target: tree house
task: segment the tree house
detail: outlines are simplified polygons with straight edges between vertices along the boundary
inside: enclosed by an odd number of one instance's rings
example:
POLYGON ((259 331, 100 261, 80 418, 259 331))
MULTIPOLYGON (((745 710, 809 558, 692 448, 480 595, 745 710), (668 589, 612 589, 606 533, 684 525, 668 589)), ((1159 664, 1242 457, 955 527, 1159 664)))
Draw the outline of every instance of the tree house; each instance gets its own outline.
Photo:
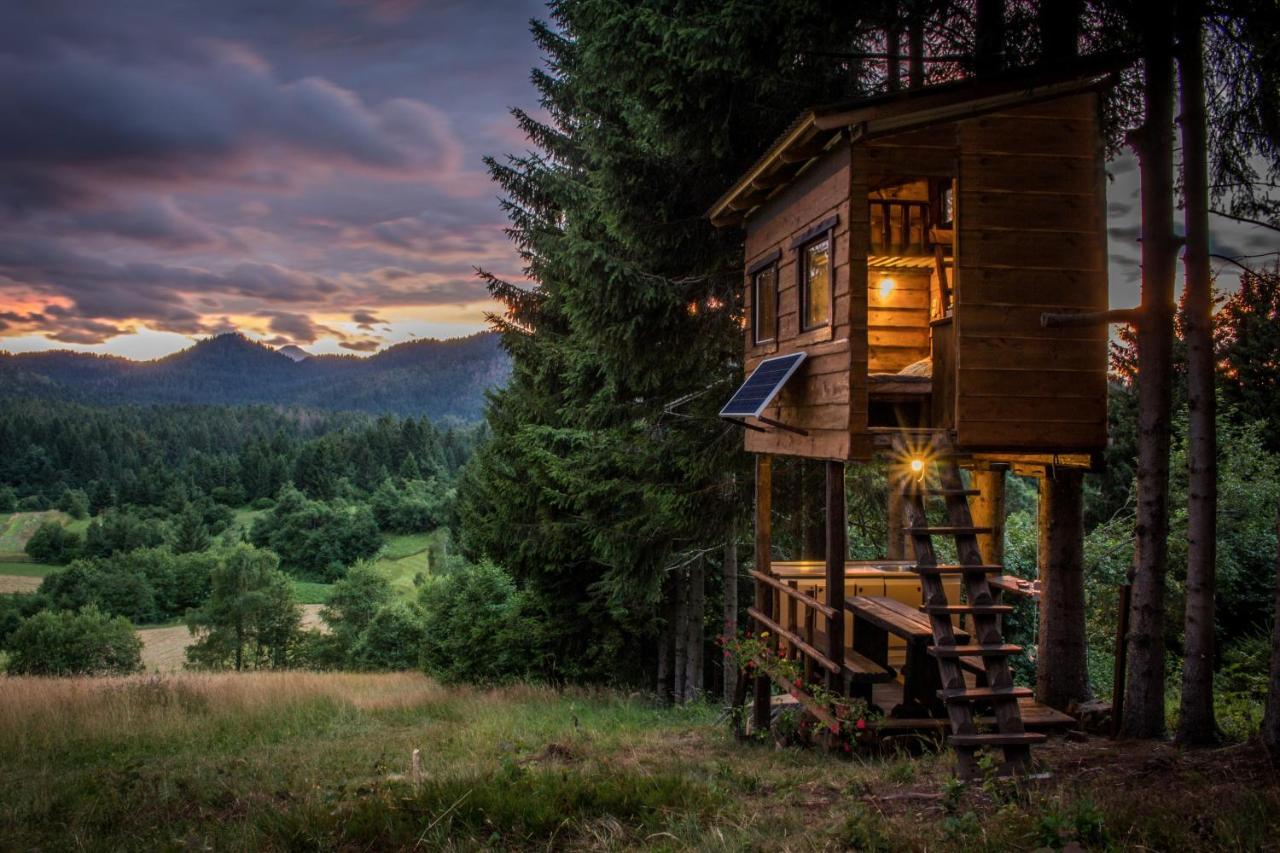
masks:
POLYGON ((831 681, 847 687, 884 677, 850 668, 851 653, 883 646, 885 631, 909 644, 924 619, 940 680, 939 694, 914 697, 949 718, 963 770, 976 747, 1001 747, 1011 766, 1025 765, 1031 736, 1021 725, 1018 700, 1030 692, 1013 686, 999 629, 1005 583, 998 576, 1003 537, 1003 471, 1009 467, 1044 478, 1042 506, 1057 506, 1069 524, 1044 522, 1045 553, 1079 554, 1079 473, 1096 466, 1106 441, 1107 331, 1103 325, 1052 324, 1043 316, 1093 313, 1107 309, 1106 200, 1099 95, 1108 75, 1077 72, 960 81, 805 111, 711 208, 713 224, 745 228, 744 365, 747 381, 721 413, 744 426, 745 448, 757 456, 757 604, 751 615, 818 652, 831 681), (915 615, 855 592, 865 566, 845 565, 843 462, 867 460, 888 451, 895 462, 888 557, 905 561, 920 583, 915 615), (823 578, 809 590, 771 570, 767 483, 773 454, 828 461, 828 553, 823 578), (820 602, 816 642, 786 614, 820 602), (955 537, 958 565, 937 566, 932 536, 955 537), (997 734, 978 734, 973 708, 993 709, 997 734), (930 527, 925 499, 941 500, 948 522, 930 527))

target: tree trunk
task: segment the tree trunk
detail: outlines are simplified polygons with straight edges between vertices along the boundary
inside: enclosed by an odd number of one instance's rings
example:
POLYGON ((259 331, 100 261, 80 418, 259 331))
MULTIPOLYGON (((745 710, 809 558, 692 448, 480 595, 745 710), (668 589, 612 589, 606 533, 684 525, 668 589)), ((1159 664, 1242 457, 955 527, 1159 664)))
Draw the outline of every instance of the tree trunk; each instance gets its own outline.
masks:
MULTIPOLYGON (((730 523, 729 535, 726 543, 723 564, 723 635, 727 640, 737 636, 738 628, 738 566, 737 543, 737 524, 736 519, 730 523)), ((737 668, 734 659, 725 657, 724 661, 723 676, 723 695, 727 706, 732 704, 737 676, 737 668)))
POLYGON ((1003 70, 1005 61, 1005 34, 1004 17, 1005 5, 1003 0, 977 0, 975 44, 975 72, 980 75, 995 73, 1003 70))
POLYGON ((1186 237, 1184 298, 1188 357, 1188 560, 1186 585, 1185 648, 1178 740, 1187 743, 1210 743, 1218 739, 1213 703, 1213 682, 1215 651, 1216 527, 1217 496, 1215 366, 1212 323, 1213 306, 1209 251, 1207 137, 1200 4, 1193 0, 1182 10, 1179 65, 1184 211, 1186 237))
POLYGON ((976 537, 983 562, 992 565, 1004 565, 1004 534, 1006 519, 1006 505, 1005 494, 1006 466, 995 464, 990 469, 971 471, 970 484, 981 493, 970 499, 973 524, 978 527, 990 527, 994 531, 990 534, 981 534, 976 537))
POLYGON ((1145 123, 1136 136, 1141 178, 1142 230, 1142 319, 1138 326, 1138 442, 1136 550, 1132 579, 1132 598, 1126 699, 1122 733, 1132 737, 1159 737, 1165 733, 1165 646, 1164 642, 1167 553, 1173 297, 1176 246, 1172 225, 1172 35, 1169 16, 1157 14, 1143 18, 1145 123))
POLYGON ((924 19, 922 11, 918 4, 911 9, 908 24, 909 88, 921 88, 924 84, 924 19))
POLYGON ((1269 686, 1264 715, 1261 727, 1261 739, 1271 753, 1273 760, 1280 756, 1280 513, 1277 513, 1277 544, 1271 657, 1269 675, 1269 686))
POLYGON ((688 635, 686 650, 687 658, 685 673, 684 701, 688 702, 697 700, 700 696, 703 688, 704 637, 705 619, 705 558, 699 555, 689 571, 688 635))
POLYGON ((1038 24, 1041 41, 1041 64, 1049 66, 1061 66, 1074 60, 1078 55, 1078 47, 1080 31, 1080 21, 1084 6, 1083 0, 1041 0, 1037 8, 1038 24))
MULTIPOLYGON (((772 457, 760 453, 756 458, 755 507, 755 545, 754 564, 756 571, 767 574, 771 573, 771 535, 772 457)), ((758 675, 754 680, 753 707, 753 721, 755 733, 759 733, 769 729, 771 718, 771 686, 767 676, 758 675)), ((768 616, 771 609, 771 594, 769 588, 760 582, 755 582, 755 608, 768 616)), ((765 627, 757 623, 755 630, 760 631, 765 627)))
POLYGON ((1059 469, 1048 473, 1040 482, 1039 520, 1040 632, 1037 658, 1036 701, 1065 712, 1074 703, 1081 703, 1092 698, 1087 668, 1083 558, 1083 473, 1077 470, 1059 469))
POLYGON ((659 636, 656 682, 656 692, 660 702, 668 704, 673 700, 672 681, 673 634, 675 619, 674 599, 676 586, 673 579, 668 585, 663 606, 664 623, 659 636))
POLYGON ((888 25, 886 32, 887 73, 887 87, 890 92, 897 91, 901 88, 900 31, 897 20, 892 20, 888 25))
POLYGON ((673 657, 673 701, 678 704, 684 703, 686 699, 685 691, 688 656, 689 622, 689 583, 687 570, 676 572, 675 617, 673 627, 674 652, 673 657))

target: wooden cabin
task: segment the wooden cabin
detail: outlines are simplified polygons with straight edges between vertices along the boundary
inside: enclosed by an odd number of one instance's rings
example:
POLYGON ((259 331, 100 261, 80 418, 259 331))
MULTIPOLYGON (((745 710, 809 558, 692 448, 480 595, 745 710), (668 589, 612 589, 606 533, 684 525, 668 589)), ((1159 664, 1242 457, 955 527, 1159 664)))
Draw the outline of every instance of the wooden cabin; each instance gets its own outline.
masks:
MULTIPOLYGON (((1001 575, 1004 470, 1043 477, 1058 504, 1078 500, 1079 472, 1096 467, 1106 442, 1107 332, 1105 326, 1055 325, 1044 316, 1097 312, 1107 308, 1106 197, 1099 99, 1106 75, 1078 73, 962 81, 805 111, 708 213, 715 225, 744 228, 744 384, 721 413, 744 427, 745 449, 757 455, 757 625, 778 629, 792 651, 827 671, 829 681, 866 695, 904 681, 903 666, 921 668, 920 660, 896 659, 884 634, 907 646, 927 630, 934 688, 899 706, 947 718, 963 766, 979 746, 1002 747, 1011 766, 1026 765, 1027 746, 1036 740, 1019 721, 1036 710, 1023 689, 1013 687, 999 629, 1002 593, 1019 587, 1001 575), (828 556, 817 583, 804 584, 792 565, 773 561, 770 543, 769 460, 776 454, 828 461, 828 556), (898 465, 889 508, 892 532, 885 559, 904 561, 892 567, 846 563, 843 464, 888 452, 898 465), (857 592, 867 570, 911 573, 918 598, 857 592), (932 536, 954 536, 960 564, 937 567, 932 536), (943 500, 949 523, 930 527, 926 499, 943 500), (980 735, 975 721, 989 707, 999 732, 980 735), (963 654, 943 648, 971 632, 963 654)), ((757 725, 768 718, 757 682, 757 725)))

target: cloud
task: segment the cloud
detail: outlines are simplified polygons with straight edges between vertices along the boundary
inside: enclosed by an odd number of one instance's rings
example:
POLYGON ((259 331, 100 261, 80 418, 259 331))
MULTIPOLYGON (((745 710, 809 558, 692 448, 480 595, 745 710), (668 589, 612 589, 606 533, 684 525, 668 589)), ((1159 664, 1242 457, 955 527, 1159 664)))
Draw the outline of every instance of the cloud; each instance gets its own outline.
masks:
POLYGON ((377 339, 358 339, 356 340, 345 340, 338 343, 339 347, 350 350, 360 352, 372 352, 377 350, 381 346, 381 341, 377 339))
POLYGON ((345 339, 346 335, 340 331, 314 322, 310 316, 296 313, 263 311, 258 313, 258 316, 268 318, 268 328, 294 343, 307 344, 313 343, 323 334, 345 339))
POLYGON ((352 322, 356 323, 358 328, 367 331, 372 331, 375 324, 384 325, 389 322, 376 316, 374 312, 363 310, 352 313, 352 322))

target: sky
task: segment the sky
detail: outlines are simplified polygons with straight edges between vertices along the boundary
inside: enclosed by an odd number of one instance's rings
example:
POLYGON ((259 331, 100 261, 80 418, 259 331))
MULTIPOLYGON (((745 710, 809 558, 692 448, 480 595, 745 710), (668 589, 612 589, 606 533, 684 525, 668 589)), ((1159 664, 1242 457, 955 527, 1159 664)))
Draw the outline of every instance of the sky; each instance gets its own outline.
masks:
MULTIPOLYGON (((482 157, 523 151, 529 146, 507 111, 537 107, 529 73, 540 61, 528 32, 528 19, 546 15, 538 0, 112 0, 108 3, 46 0, 0 5, 0 350, 66 348, 152 359, 232 328, 276 346, 294 342, 313 352, 366 353, 416 336, 451 337, 481 330, 494 305, 473 269, 479 266, 517 283, 524 279, 482 157)), ((1110 284, 1113 307, 1133 306, 1138 300, 1138 211, 1136 163, 1126 156, 1109 165, 1110 284)), ((1272 234, 1215 219, 1215 251, 1242 256, 1274 248, 1272 234)), ((1228 290, 1235 284, 1235 268, 1215 261, 1228 290)))
POLYGON ((416 2, 409 0, 112 0, 108 3, 44 0, 0 6, 0 350, 70 348, 150 359, 212 334, 236 328, 273 345, 296 343, 316 352, 362 353, 415 336, 448 337, 479 331, 492 304, 474 266, 520 282, 520 263, 502 232, 505 221, 481 158, 525 150, 527 145, 507 110, 537 107, 529 75, 539 58, 528 34, 529 18, 545 16, 540 2, 416 2))

